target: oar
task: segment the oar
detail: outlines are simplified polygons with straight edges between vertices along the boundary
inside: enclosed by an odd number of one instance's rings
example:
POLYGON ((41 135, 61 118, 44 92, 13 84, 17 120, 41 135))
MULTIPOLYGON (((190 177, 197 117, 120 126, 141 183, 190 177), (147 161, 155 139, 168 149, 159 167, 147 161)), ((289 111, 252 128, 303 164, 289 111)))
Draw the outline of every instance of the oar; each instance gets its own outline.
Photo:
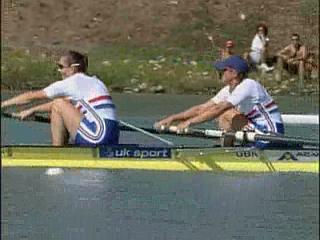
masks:
POLYGON ((239 131, 235 132, 226 132, 219 130, 194 129, 186 129, 180 133, 177 128, 178 127, 172 126, 168 127, 170 128, 165 129, 165 133, 167 131, 174 132, 178 134, 195 135, 195 136, 213 138, 220 138, 224 136, 229 136, 234 137, 237 141, 244 142, 268 141, 275 143, 300 144, 316 146, 319 146, 319 141, 309 139, 286 136, 271 134, 261 134, 254 132, 239 131))
MULTIPOLYGON (((268 135, 260 134, 253 132, 249 132, 239 131, 234 133, 230 132, 227 133, 223 131, 219 130, 195 129, 188 129, 180 133, 177 132, 177 127, 173 126, 159 130, 150 128, 137 127, 123 121, 120 121, 120 131, 137 131, 166 143, 166 144, 173 145, 173 143, 160 137, 154 134, 166 134, 184 136, 188 137, 207 138, 220 138, 223 136, 230 136, 235 137, 236 140, 243 142, 267 141, 278 143, 298 144, 319 146, 319 141, 301 138, 286 136, 272 135, 268 135)), ((33 116, 25 120, 38 122, 49 123, 50 119, 48 117, 39 115, 33 115, 33 116)), ((1 111, 1 116, 9 118, 16 118, 12 113, 2 112, 1 111)))
MULTIPOLYGON (((26 121, 32 121, 46 123, 50 123, 50 118, 46 116, 38 115, 33 115, 29 117, 23 120, 26 121)), ((4 112, 1 111, 1 116, 7 118, 20 119, 12 113, 4 112)))
MULTIPOLYGON (((128 123, 123 121, 119 121, 121 125, 120 126, 120 130, 123 131, 136 131, 144 134, 158 140, 171 146, 175 145, 171 142, 154 134, 160 133, 158 131, 154 129, 144 128, 140 128, 128 123)), ((28 121, 32 121, 46 123, 50 123, 50 118, 49 118, 45 116, 37 115, 33 115, 23 120, 28 121)), ((20 119, 13 114, 14 113, 3 112, 1 110, 1 116, 8 118, 11 118, 20 119)), ((177 134, 175 133, 174 133, 175 135, 177 134)))
POLYGON ((119 120, 119 121, 122 126, 120 126, 120 130, 122 130, 121 127, 124 126, 127 128, 134 130, 148 136, 158 140, 171 146, 175 145, 171 142, 156 135, 155 135, 152 133, 141 128, 135 126, 126 122, 119 120))
MULTIPOLYGON (((160 134, 158 133, 173 135, 178 135, 174 132, 168 131, 161 131, 161 132, 153 128, 149 128, 139 127, 134 126, 126 122, 122 121, 120 121, 120 130, 123 131, 140 131, 140 132, 144 131, 144 133, 147 132, 151 134, 160 134)), ((24 121, 32 121, 44 123, 50 123, 50 118, 46 116, 40 115, 35 114, 35 115, 29 117, 23 120, 24 121)), ((12 113, 6 112, 2 112, 1 110, 1 116, 7 118, 16 119, 20 119, 17 117, 12 113)), ((190 135, 186 134, 184 135, 188 136, 190 135)))

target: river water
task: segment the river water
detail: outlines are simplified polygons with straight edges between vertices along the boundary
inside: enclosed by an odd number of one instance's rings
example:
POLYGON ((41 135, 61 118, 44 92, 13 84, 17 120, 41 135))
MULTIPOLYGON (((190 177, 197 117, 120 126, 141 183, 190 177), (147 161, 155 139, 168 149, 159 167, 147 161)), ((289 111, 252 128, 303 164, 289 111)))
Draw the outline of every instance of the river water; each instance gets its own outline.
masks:
MULTIPOLYGON (((1 239, 122 239, 148 240, 153 239, 259 239, 291 239, 319 239, 319 176, 315 174, 249 174, 135 171, 120 170, 118 171, 65 169, 63 175, 47 176, 44 168, 1 168, 1 239)), ((165 115, 182 110, 187 107, 205 100, 204 96, 147 95, 113 94, 114 100, 117 105, 120 118, 125 121, 138 126, 151 127, 153 122, 165 115)), ((50 143, 50 130, 47 124, 1 119, 1 144, 38 143, 50 143)), ((318 113, 318 101, 312 98, 283 97, 276 99, 284 112, 301 113, 318 113)), ((304 137, 318 138, 319 126, 285 126, 289 135, 298 135, 304 137)), ((166 138, 179 144, 192 145, 211 145, 211 141, 168 136, 166 138)), ((121 142, 150 142, 154 140, 141 135, 131 133, 122 135, 121 142)), ((203 127, 212 127, 210 122, 203 127)))

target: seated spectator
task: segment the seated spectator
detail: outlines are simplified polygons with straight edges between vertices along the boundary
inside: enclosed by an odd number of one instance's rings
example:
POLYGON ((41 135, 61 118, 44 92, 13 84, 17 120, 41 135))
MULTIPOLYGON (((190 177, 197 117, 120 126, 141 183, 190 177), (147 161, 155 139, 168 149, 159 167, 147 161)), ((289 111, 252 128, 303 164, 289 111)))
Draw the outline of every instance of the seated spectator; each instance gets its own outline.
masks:
POLYGON ((255 68, 260 69, 264 71, 271 71, 275 68, 271 67, 268 67, 266 63, 267 53, 268 44, 269 38, 267 37, 268 33, 268 29, 266 25, 264 24, 258 24, 256 33, 252 41, 252 42, 248 58, 249 64, 255 68))
POLYGON ((316 66, 313 54, 312 53, 308 53, 307 48, 301 43, 299 34, 295 33, 291 35, 291 43, 284 48, 278 52, 277 57, 278 55, 278 63, 280 67, 286 69, 290 73, 299 75, 299 79, 303 79, 306 71, 308 75, 312 73, 311 72, 316 66))
POLYGON ((234 55, 234 51, 233 50, 234 46, 234 42, 232 40, 228 40, 227 42, 226 40, 225 47, 221 49, 220 50, 220 60, 223 60, 233 55, 234 55))

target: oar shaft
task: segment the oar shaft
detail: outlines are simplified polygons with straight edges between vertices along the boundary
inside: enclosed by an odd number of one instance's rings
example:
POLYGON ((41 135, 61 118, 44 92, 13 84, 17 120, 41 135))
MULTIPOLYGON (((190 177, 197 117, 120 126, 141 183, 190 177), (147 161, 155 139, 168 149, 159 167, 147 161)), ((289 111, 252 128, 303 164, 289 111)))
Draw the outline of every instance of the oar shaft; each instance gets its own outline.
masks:
POLYGON ((173 146, 175 145, 171 142, 165 139, 151 133, 150 132, 143 129, 135 126, 126 122, 119 120, 121 121, 119 121, 121 125, 125 126, 134 130, 148 136, 158 140, 171 146, 173 146))
POLYGON ((242 142, 250 142, 263 141, 267 141, 275 143, 295 144, 312 145, 319 145, 319 141, 315 140, 301 138, 285 136, 278 135, 264 134, 259 134, 255 132, 238 131, 236 132, 226 132, 218 130, 214 130, 192 129, 186 129, 185 131, 181 132, 178 131, 177 127, 171 125, 166 131, 174 132, 178 134, 186 135, 190 135, 199 137, 216 138, 220 138, 224 136, 229 136, 234 137, 237 141, 242 142))

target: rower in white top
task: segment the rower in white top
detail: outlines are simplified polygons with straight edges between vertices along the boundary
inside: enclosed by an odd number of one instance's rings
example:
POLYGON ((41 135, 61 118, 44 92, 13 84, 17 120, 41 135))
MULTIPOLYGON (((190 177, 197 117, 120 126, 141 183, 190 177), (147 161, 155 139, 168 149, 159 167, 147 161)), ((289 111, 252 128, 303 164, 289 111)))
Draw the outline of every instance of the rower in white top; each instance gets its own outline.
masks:
MULTIPOLYGON (((177 130, 181 132, 188 128, 192 125, 201 123, 213 119, 217 119, 220 128, 226 131, 237 131, 241 130, 252 131, 268 134, 284 134, 284 127, 279 108, 263 86, 257 81, 247 78, 249 68, 245 60, 238 56, 232 56, 222 61, 214 63, 216 69, 223 71, 223 81, 226 86, 218 92, 218 94, 203 104, 197 105, 183 112, 172 115, 158 122, 156 122, 154 126, 159 129, 168 127, 173 123, 178 121, 177 130)), ((257 141, 254 146, 262 148, 272 145, 272 143, 257 141)), ((230 139, 226 145, 230 145, 234 142, 230 139)))
POLYGON ((61 57, 58 63, 58 71, 61 73, 63 80, 55 82, 42 90, 26 92, 11 99, 1 102, 1 108, 7 107, 13 105, 19 105, 28 103, 34 100, 43 99, 51 99, 52 101, 31 108, 15 114, 15 116, 24 119, 37 112, 49 112, 51 116, 51 122, 52 144, 58 146, 67 144, 69 139, 77 145, 95 146, 96 145, 113 145, 118 144, 119 138, 119 131, 117 118, 115 108, 108 90, 101 80, 95 77, 89 76, 86 73, 88 64, 87 57, 80 53, 73 51, 68 51, 65 55, 61 57))

